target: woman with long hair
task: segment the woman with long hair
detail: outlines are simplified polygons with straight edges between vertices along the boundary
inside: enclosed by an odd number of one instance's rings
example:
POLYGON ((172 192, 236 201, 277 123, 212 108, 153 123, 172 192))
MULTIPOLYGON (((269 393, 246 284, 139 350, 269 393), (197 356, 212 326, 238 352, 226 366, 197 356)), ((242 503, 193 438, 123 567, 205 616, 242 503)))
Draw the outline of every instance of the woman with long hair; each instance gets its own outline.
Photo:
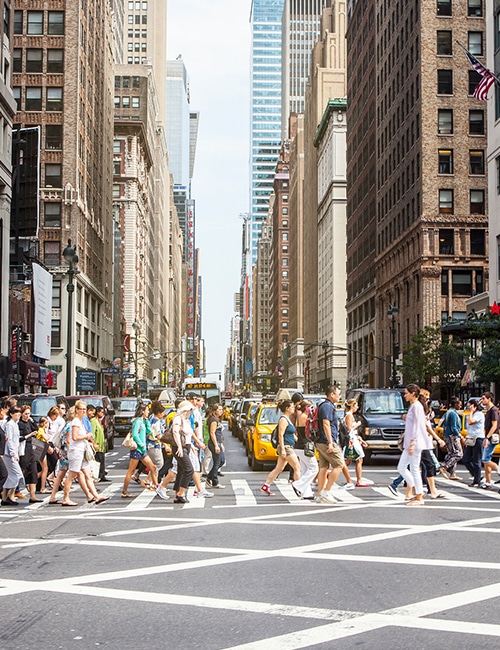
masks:
POLYGON ((421 454, 422 450, 426 448, 427 442, 426 420, 423 406, 419 400, 420 388, 415 384, 409 384, 406 388, 404 394, 404 398, 410 405, 408 412, 406 416, 403 444, 403 451, 400 458, 397 469, 406 482, 408 487, 414 489, 414 498, 409 501, 406 505, 413 506, 420 506, 424 504, 422 479, 420 469, 421 454))
POLYGON ((36 436, 37 428, 36 424, 31 416, 31 407, 26 404, 21 407, 21 416, 18 424, 20 433, 20 440, 25 442, 24 452, 20 457, 20 465, 23 472, 25 483, 29 493, 30 499, 30 504, 42 501, 36 497, 36 489, 38 474, 36 461, 33 455, 32 439, 36 436))
POLYGON ((270 496, 274 494, 270 488, 271 485, 287 464, 290 464, 294 471, 294 482, 300 480, 300 464, 294 449, 296 441, 296 428, 292 423, 290 419, 295 410, 294 404, 291 400, 287 399, 279 402, 278 407, 282 414, 279 418, 277 426, 278 442, 277 450, 278 458, 276 466, 269 474, 265 482, 261 487, 261 491, 270 496))
POLYGON ((355 419, 355 414, 359 407, 357 400, 352 398, 345 402, 345 412, 344 421, 349 433, 349 442, 343 451, 345 464, 348 467, 353 460, 355 463, 356 483, 356 487, 368 487, 374 483, 368 479, 364 479, 362 475, 362 468, 363 460, 365 456, 363 448, 367 446, 366 442, 358 435, 358 429, 361 425, 361 422, 355 419))
POLYGON ((306 435, 306 423, 309 416, 309 412, 312 407, 312 402, 306 399, 302 399, 295 407, 295 423, 297 436, 297 440, 295 444, 295 452, 300 464, 300 478, 292 483, 292 486, 297 495, 303 499, 312 500, 314 499, 312 488, 312 484, 318 472, 319 467, 315 454, 311 455, 306 455, 305 448, 308 442, 312 442, 306 435))
POLYGON ((8 474, 4 484, 1 496, 1 504, 7 506, 17 506, 18 503, 15 499, 15 492, 18 484, 24 482, 24 477, 19 462, 20 433, 18 424, 21 414, 21 409, 16 405, 9 408, 7 417, 7 421, 4 427, 6 440, 5 447, 5 452, 3 458, 8 474))
POLYGON ((207 416, 207 425, 209 434, 208 447, 212 456, 213 462, 211 469, 208 474, 206 483, 209 487, 218 488, 224 487, 219 482, 218 472, 222 464, 224 449, 223 440, 224 442, 223 427, 221 420, 223 413, 223 408, 221 404, 215 402, 209 409, 207 416))
POLYGON ((190 482, 193 477, 193 467, 190 459, 191 441, 193 430, 190 419, 191 412, 195 409, 193 405, 188 399, 180 402, 177 408, 177 414, 172 421, 172 433, 174 441, 172 445, 172 453, 176 456, 178 469, 174 485, 175 496, 174 503, 189 503, 185 494, 190 482))
POLYGON ((137 467, 140 461, 149 469, 149 476, 152 484, 151 489, 156 490, 158 482, 157 476, 156 467, 151 459, 147 454, 147 430, 146 421, 149 415, 149 404, 139 403, 136 409, 135 415, 133 420, 131 434, 137 446, 135 450, 130 450, 130 456, 129 465, 122 489, 122 498, 132 498, 135 496, 128 493, 128 487, 133 474, 137 467))

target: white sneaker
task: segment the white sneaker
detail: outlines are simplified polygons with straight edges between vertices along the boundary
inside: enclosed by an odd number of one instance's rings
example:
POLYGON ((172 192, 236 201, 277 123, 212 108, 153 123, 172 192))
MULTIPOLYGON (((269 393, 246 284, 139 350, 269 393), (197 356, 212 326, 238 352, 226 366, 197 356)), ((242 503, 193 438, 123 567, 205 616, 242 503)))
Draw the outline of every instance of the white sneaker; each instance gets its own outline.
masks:
POLYGON ((214 493, 212 493, 206 490, 203 490, 196 495, 199 498, 210 498, 214 496, 214 493))
POLYGON ((338 502, 337 501, 333 495, 329 491, 325 490, 323 490, 320 495, 320 502, 325 503, 331 504, 335 504, 338 502))
POLYGON ((355 486, 352 482, 344 484, 344 489, 347 490, 352 490, 356 487, 355 486))
POLYGON ((168 500, 169 498, 168 494, 167 496, 166 488, 158 487, 157 487, 155 491, 157 495, 158 496, 162 499, 164 500, 168 500))

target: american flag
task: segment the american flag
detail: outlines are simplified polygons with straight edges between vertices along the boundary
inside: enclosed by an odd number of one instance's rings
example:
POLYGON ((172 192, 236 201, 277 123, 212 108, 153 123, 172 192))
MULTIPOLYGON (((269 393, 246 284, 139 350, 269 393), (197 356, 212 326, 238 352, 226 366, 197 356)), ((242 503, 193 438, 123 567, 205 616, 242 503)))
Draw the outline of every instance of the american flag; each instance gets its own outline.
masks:
POLYGON ((474 69, 475 69, 482 78, 478 84, 472 96, 481 100, 488 100, 488 93, 490 88, 497 80, 496 76, 488 69, 481 64, 473 55, 464 48, 466 55, 474 69))

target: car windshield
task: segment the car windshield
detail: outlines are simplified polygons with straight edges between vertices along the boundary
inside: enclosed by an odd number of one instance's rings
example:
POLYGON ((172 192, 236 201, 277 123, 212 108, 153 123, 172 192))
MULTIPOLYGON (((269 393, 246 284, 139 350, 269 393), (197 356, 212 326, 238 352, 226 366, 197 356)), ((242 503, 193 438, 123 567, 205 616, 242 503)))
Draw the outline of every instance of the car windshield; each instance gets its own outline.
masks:
MULTIPOLYGON (((33 417, 38 418, 41 416, 46 416, 51 407, 57 406, 56 398, 45 397, 43 398, 35 398, 31 403, 31 412, 33 417)), ((23 402, 22 398, 18 400, 18 406, 22 406, 23 402)), ((29 403, 28 399, 23 403, 29 403)))
POLYGON ((259 424, 277 424, 281 414, 277 407, 264 407, 261 411, 259 419, 259 424))
POLYGON ((365 402, 364 409, 365 413, 390 414, 400 414, 405 413, 406 410, 404 406, 402 397, 399 392, 384 392, 373 392, 367 393, 364 397, 365 402))
POLYGON ((126 400, 112 400, 113 408, 117 411, 135 411, 137 407, 137 400, 124 399, 126 400))

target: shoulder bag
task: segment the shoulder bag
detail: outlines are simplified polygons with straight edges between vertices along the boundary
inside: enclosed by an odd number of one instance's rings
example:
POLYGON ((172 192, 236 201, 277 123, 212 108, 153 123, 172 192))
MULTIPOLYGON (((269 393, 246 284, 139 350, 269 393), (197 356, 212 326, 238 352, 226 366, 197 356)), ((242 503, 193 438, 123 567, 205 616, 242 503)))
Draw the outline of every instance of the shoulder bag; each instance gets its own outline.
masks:
POLYGON ((126 436, 122 443, 122 446, 132 451, 137 449, 137 444, 133 438, 131 432, 129 432, 126 436))

